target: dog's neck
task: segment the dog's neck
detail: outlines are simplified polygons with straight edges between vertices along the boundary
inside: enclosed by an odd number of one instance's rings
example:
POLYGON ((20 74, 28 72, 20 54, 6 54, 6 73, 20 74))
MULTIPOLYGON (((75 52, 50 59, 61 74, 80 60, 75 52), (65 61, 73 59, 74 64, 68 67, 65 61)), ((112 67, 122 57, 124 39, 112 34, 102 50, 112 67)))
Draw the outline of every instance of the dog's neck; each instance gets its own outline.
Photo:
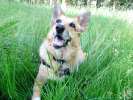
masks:
POLYGON ((56 58, 59 59, 64 59, 64 53, 66 52, 66 48, 62 48, 60 49, 55 49, 56 54, 56 58))

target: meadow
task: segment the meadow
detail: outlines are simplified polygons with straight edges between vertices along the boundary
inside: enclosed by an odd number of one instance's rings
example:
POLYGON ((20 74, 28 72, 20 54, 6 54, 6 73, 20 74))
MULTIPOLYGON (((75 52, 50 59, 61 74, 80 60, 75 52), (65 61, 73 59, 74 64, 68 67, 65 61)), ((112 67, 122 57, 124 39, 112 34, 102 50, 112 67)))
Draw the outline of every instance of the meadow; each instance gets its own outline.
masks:
MULTIPOLYGON (((120 20, 114 17, 108 17, 101 15, 97 15, 93 14, 90 19, 87 31, 82 34, 81 43, 83 50, 88 53, 88 57, 84 63, 80 66, 79 71, 71 74, 71 75, 61 82, 49 80, 43 87, 41 96, 45 100, 133 100, 133 24, 125 21, 120 20)), ((32 93, 32 89, 34 82, 34 80, 37 74, 39 65, 39 57, 38 53, 39 47, 41 43, 47 34, 50 28, 50 23, 52 11, 51 7, 45 5, 41 6, 33 6, 24 4, 7 2, 0 2, 0 100, 26 100, 31 98, 32 93)), ((72 16, 77 15, 77 12, 74 12, 74 7, 73 10, 67 12, 67 15, 72 16)), ((93 12, 93 10, 90 11, 93 12)))

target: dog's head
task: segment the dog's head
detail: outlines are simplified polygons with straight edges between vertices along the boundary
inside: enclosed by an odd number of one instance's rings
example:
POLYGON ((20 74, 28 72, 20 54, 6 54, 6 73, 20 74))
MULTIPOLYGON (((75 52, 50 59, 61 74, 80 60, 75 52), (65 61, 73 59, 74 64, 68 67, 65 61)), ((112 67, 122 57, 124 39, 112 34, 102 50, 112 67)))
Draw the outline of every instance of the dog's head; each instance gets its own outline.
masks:
POLYGON ((64 15, 64 13, 59 5, 56 5, 53 10, 52 23, 52 34, 54 39, 53 40, 53 46, 57 48, 59 48, 67 45, 68 42, 72 40, 70 39, 79 39, 80 37, 81 32, 85 31, 85 29, 87 25, 89 17, 90 14, 88 12, 82 11, 79 16, 75 17, 76 18, 71 18, 64 15))

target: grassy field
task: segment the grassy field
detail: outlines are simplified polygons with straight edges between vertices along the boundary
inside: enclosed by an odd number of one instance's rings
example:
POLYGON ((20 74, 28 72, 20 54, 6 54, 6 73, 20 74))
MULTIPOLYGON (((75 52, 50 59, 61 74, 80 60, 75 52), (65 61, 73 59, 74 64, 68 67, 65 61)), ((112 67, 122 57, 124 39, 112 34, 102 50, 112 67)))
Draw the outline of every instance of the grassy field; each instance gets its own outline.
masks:
MULTIPOLYGON (((133 25, 123 21, 116 19, 112 17, 111 18, 100 15, 92 15, 88 26, 88 30, 83 34, 81 40, 82 48, 87 52, 89 56, 84 63, 80 66, 79 71, 74 73, 63 81, 60 82, 56 81, 51 81, 49 80, 42 90, 42 98, 45 100, 133 100, 133 25)), ((51 13, 51 9, 48 7, 43 6, 43 7, 24 5, 23 4, 7 3, 0 2, 0 100, 26 100, 30 98, 32 94, 32 89, 34 80, 38 71, 39 59, 38 53, 38 49, 43 39, 46 35, 49 30, 51 13)), ((68 15, 73 16, 72 12, 67 12, 68 15)))

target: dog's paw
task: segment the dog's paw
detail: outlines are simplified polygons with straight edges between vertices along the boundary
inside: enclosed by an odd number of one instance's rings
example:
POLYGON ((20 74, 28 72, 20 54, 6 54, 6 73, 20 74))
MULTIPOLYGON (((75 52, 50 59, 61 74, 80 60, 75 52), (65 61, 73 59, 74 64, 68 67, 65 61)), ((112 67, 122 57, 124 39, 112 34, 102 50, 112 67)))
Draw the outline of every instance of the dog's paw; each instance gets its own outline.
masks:
POLYGON ((40 100, 42 99, 38 96, 34 96, 33 95, 32 100, 40 100))

